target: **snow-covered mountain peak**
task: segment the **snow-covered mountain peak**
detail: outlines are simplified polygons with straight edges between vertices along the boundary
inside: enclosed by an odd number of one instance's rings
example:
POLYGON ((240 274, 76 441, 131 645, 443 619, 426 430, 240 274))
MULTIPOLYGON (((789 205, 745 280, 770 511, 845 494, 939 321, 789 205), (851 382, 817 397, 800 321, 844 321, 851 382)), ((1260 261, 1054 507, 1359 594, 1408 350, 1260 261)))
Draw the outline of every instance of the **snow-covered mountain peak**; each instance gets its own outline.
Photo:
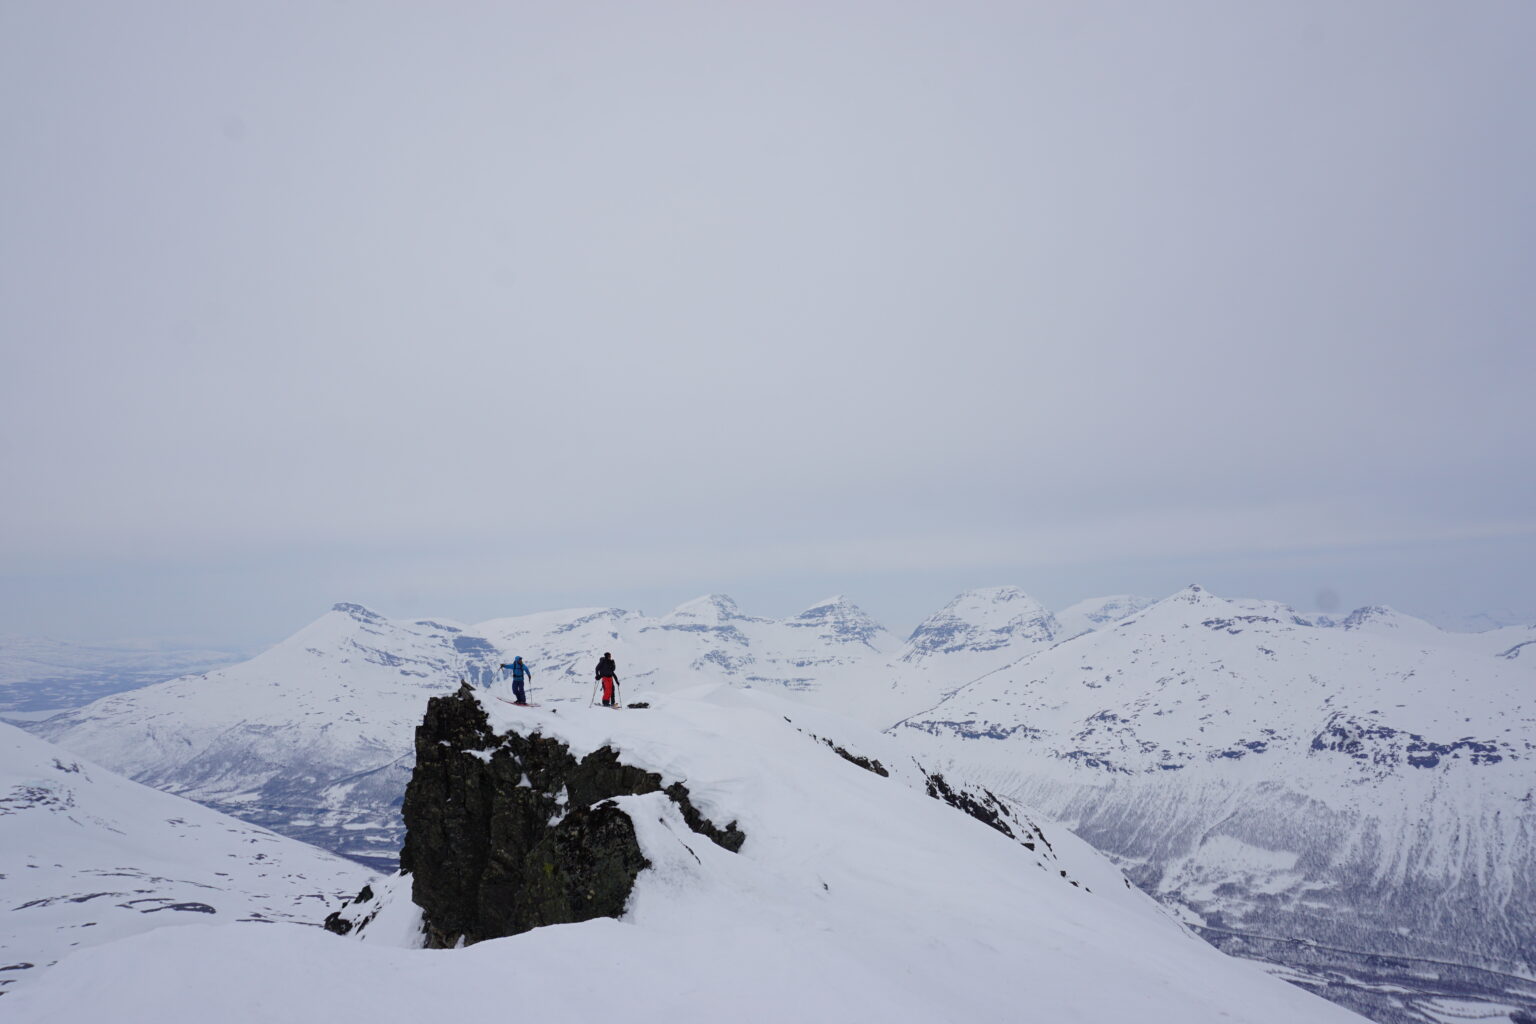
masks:
POLYGON ((788 627, 799 629, 814 629, 819 638, 834 642, 850 642, 862 644, 879 653, 888 653, 895 650, 899 645, 895 638, 881 625, 855 604, 841 594, 812 605, 787 622, 788 627))
POLYGON ((1010 623, 1035 620, 1050 616, 1050 612, 1038 601, 1019 588, 1012 585, 968 590, 956 596, 928 621, 944 617, 963 621, 979 627, 1000 628, 1010 623))
MULTIPOLYGON (((491 620, 477 624, 472 631, 504 646, 515 646, 524 639, 537 636, 568 634, 590 631, 610 633, 623 623, 641 618, 638 614, 614 607, 583 607, 536 613, 491 620)), ((520 653, 512 650, 509 654, 520 653)))
POLYGON ((975 607, 1009 605, 1020 602, 1032 607, 1040 605, 1034 598, 1017 586, 1006 585, 994 587, 975 588, 962 592, 953 599, 946 608, 975 607))
POLYGON ((1052 613, 1039 602, 1017 587, 1004 586, 969 590, 958 595, 943 608, 920 624, 908 639, 903 661, 911 663, 920 662, 935 655, 948 655, 964 652, 1002 652, 1014 657, 1024 652, 1015 650, 1018 644, 1030 645, 1053 642, 1059 636, 1060 629, 1052 613))
POLYGON ((799 613, 798 618, 827 615, 839 609, 850 608, 857 610, 857 606, 842 594, 837 594, 819 601, 815 602, 799 613))
POLYGON ((1348 630, 1365 629, 1401 631, 1406 630, 1415 631, 1430 630, 1441 632, 1438 628, 1424 620, 1410 616, 1384 605, 1371 605, 1357 608, 1339 623, 1339 628, 1348 630))
POLYGON ((1437 646, 1447 644, 1463 644, 1474 648, 1495 639, 1495 634, 1487 634, 1482 641, 1470 636, 1449 634, 1429 622, 1382 605, 1371 605, 1358 608, 1341 620, 1314 620, 1316 625, 1348 632, 1355 632, 1414 646, 1437 646))
POLYGON ((722 594, 707 594, 679 605, 663 618, 662 622, 677 621, 688 621, 710 623, 718 623, 744 618, 736 602, 729 596, 722 594))
POLYGON ((1197 584, 1192 584, 1159 601, 1153 602, 1139 612, 1128 616, 1115 624, 1116 628, 1129 628, 1141 624, 1146 627, 1156 626, 1166 628, 1197 624, 1227 617, 1240 616, 1275 618, 1279 607, 1260 602, 1240 602, 1221 597, 1197 584))
POLYGON ((361 622, 378 623, 385 621, 385 617, 360 604, 349 602, 338 602, 332 606, 332 612, 345 614, 361 622))

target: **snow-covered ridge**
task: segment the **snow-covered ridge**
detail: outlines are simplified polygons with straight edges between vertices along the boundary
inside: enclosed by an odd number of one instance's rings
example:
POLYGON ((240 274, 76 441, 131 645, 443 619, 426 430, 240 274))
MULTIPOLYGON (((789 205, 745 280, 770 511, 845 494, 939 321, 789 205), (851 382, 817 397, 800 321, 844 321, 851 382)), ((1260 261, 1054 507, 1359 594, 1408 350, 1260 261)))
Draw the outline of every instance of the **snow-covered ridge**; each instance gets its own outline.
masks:
MULTIPOLYGON (((1342 1024, 1357 1018, 1197 941, 1069 832, 1047 826, 1028 837, 1006 835, 910 785, 917 771, 891 740, 765 692, 716 684, 683 694, 647 693, 647 709, 515 708, 493 699, 479 702, 489 730, 464 727, 459 739, 427 737, 471 772, 500 760, 503 784, 520 776, 513 751, 539 736, 584 759, 612 750, 617 763, 686 783, 697 805, 716 821, 738 820, 748 839, 734 850, 700 837, 664 791, 598 798, 607 820, 625 819, 644 861, 615 921, 603 916, 482 941, 461 949, 419 950, 421 915, 403 904, 418 875, 375 884, 359 906, 377 914, 348 939, 296 928, 206 930, 198 936, 148 936, 64 965, 15 1005, 29 1019, 106 1020, 124 1005, 144 1005, 161 1019, 217 1019, 228 1024, 285 1019, 417 1019, 449 1005, 463 1018, 504 1016, 512 980, 519 1015, 552 1020, 615 1019, 785 1021, 878 1020, 900 1024, 1004 1020, 1147 1021, 1342 1024), (885 775, 856 761, 881 762, 885 775)), ((488 795, 492 807, 528 801, 539 783, 501 785, 488 795)), ((556 815, 578 816, 586 805, 563 787, 556 815)))

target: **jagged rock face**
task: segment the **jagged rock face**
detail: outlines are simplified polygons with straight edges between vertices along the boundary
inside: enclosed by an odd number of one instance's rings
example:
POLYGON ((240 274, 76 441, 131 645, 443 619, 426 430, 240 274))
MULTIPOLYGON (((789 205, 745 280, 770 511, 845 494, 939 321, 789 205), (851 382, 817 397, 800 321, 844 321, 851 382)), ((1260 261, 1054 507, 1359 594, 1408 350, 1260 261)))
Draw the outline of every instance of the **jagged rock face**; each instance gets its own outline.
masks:
POLYGON ((611 798, 663 791, 677 803, 689 825, 727 849, 739 850, 746 837, 732 823, 722 830, 695 810, 681 782, 663 788, 661 776, 622 763, 614 750, 604 747, 578 760, 562 742, 538 735, 494 734, 472 690, 465 686, 451 696, 433 698, 416 736, 417 764, 402 807, 407 831, 400 867, 412 876, 412 899, 423 910, 428 948, 444 948, 524 932, 540 926, 622 915, 637 874, 649 865, 638 844, 632 821, 611 798))

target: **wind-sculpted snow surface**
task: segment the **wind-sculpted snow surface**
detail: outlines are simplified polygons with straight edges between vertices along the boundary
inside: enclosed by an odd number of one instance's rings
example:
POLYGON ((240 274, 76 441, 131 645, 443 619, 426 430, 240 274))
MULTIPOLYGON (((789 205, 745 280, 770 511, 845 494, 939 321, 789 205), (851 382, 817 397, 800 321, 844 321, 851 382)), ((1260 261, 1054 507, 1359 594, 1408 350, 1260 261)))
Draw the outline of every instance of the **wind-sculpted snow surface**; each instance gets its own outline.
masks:
MULTIPOLYGON (((163 926, 211 922, 314 921, 367 876, 359 865, 129 781, 7 725, 0 725, 0 892, 0 995, 24 986, 74 951, 163 926)), ((1 1017, 10 999, 0 999, 1 1017)))
MULTIPOLYGON (((370 920, 344 937, 303 929, 208 929, 186 941, 158 935, 97 950, 17 997, 23 1019, 182 1022, 486 1019, 794 1022, 1081 1021, 1090 1024, 1329 1024, 1358 1018, 1200 942, 1065 830, 1034 826, 1004 798, 990 809, 1011 815, 987 825, 926 792, 930 779, 889 739, 759 691, 715 685, 676 695, 647 694, 650 709, 519 709, 491 699, 457 725, 439 720, 429 733, 451 758, 520 761, 535 742, 565 753, 539 759, 527 782, 542 794, 537 768, 567 755, 577 763, 612 750, 615 764, 656 779, 663 789, 604 800, 611 814, 628 820, 644 862, 618 915, 533 930, 453 949, 422 949, 421 917, 405 908, 407 878, 384 879, 356 904, 370 920), (737 821, 746 840, 734 849, 701 836, 666 789, 685 782, 698 813, 714 823, 737 821)), ((575 793, 555 818, 588 810, 575 793)), ((946 788, 958 801, 965 787, 951 779, 946 788)), ((472 828, 456 806, 443 812, 472 828)), ((482 826, 496 835, 494 814, 482 826)))
POLYGON ((1205 926, 1208 937, 1241 948, 1241 935, 1270 941, 1266 955, 1290 956, 1285 939, 1338 949, 1340 956, 1306 955, 1318 977, 1373 954, 1404 958, 1398 973, 1382 972, 1350 997, 1380 1020, 1434 1020, 1441 1001, 1410 996, 1444 992, 1410 958, 1503 973, 1504 987, 1484 979, 1463 993, 1514 1008, 1536 1000, 1536 987, 1519 980, 1536 972, 1536 807, 1536 723, 1531 670, 1496 655, 1503 638, 1455 636, 1384 609, 1369 609, 1322 627, 1276 604, 1226 601, 1192 587, 1131 618, 993 672, 894 730, 926 756, 976 774, 990 785, 1060 819, 1119 863, 1136 882, 1205 926))

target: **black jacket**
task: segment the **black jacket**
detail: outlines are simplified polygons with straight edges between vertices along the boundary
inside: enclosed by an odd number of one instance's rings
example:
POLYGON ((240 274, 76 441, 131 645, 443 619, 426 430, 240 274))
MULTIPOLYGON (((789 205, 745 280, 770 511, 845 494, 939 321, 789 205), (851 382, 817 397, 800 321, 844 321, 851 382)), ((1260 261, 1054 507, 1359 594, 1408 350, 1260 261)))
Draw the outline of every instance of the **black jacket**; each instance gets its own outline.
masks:
POLYGON ((616 665, 612 658, 605 657, 599 660, 596 669, 596 677, 600 679, 604 677, 611 677, 616 675, 616 665))

